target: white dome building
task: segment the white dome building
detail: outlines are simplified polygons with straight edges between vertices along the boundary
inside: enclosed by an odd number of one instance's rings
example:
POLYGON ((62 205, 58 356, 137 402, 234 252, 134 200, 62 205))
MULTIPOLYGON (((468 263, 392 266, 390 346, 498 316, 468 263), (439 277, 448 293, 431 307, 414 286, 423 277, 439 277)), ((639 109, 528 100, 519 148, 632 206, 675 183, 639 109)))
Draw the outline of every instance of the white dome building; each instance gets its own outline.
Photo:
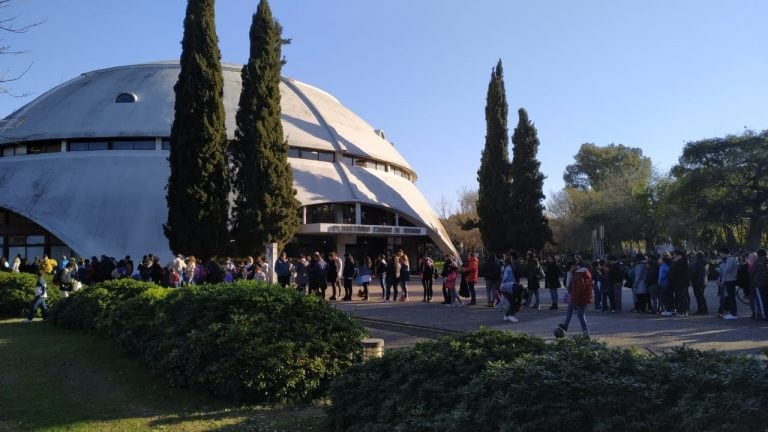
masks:
MULTIPOLYGON (((3 256, 35 258, 46 253, 57 259, 62 255, 140 256, 147 253, 171 255, 162 227, 168 216, 164 190, 170 170, 167 161, 170 130, 174 115, 174 90, 179 72, 179 62, 164 62, 111 68, 85 73, 56 87, 0 121, 0 250, 3 256)), ((302 82, 283 78, 281 84, 282 120, 301 211, 302 226, 287 247, 290 253, 337 250, 359 257, 401 248, 414 258, 418 251, 456 252, 438 218, 414 183, 417 177, 411 166, 385 137, 329 94, 302 82)), ((234 138, 235 118, 241 86, 240 65, 223 65, 224 101, 228 138, 234 138)))

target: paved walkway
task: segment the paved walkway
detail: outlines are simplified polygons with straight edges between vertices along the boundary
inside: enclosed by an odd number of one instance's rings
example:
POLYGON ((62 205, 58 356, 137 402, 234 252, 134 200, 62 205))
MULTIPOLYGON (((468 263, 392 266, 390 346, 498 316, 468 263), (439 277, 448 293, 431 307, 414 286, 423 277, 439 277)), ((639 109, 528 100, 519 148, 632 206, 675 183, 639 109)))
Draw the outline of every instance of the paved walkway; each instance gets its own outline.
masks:
MULTIPOLYGON (((613 346, 633 346, 657 352, 683 345, 702 350, 713 349, 737 353, 757 354, 768 347, 768 322, 750 319, 751 311, 747 305, 739 303, 739 320, 726 321, 716 315, 718 303, 714 284, 710 284, 706 291, 710 312, 709 316, 666 317, 625 311, 616 313, 602 313, 591 308, 587 309, 587 320, 591 337, 613 346)), ((469 331, 476 330, 483 326, 500 330, 520 332, 554 340, 552 332, 556 325, 564 320, 567 305, 560 304, 560 310, 547 310, 550 305, 548 290, 541 290, 541 310, 523 309, 518 315, 519 323, 510 323, 502 320, 504 310, 479 304, 485 300, 485 287, 481 284, 477 287, 479 305, 459 308, 449 308, 441 304, 442 294, 438 293, 431 303, 421 303, 421 287, 413 284, 409 290, 412 301, 385 304, 377 294, 372 295, 370 301, 335 302, 338 308, 355 316, 363 318, 398 322, 457 331, 469 331)), ((384 338, 386 348, 396 348, 411 345, 425 339, 405 335, 399 332, 371 329, 372 336, 384 338)), ((571 334, 580 334, 580 325, 574 313, 570 326, 571 334)), ((632 298, 630 289, 624 289, 625 310, 632 298)), ((378 287, 371 292, 378 292, 378 287)))

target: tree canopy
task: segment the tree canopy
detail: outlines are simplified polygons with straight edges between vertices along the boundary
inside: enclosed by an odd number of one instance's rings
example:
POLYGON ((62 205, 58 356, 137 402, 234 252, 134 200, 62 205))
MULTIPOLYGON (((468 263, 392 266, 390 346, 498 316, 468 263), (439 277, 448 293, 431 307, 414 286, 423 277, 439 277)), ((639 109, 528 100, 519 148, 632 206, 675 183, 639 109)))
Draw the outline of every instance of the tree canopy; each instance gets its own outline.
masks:
POLYGON ((250 33, 251 45, 250 56, 242 71, 243 85, 236 117, 237 127, 231 149, 232 163, 234 172, 232 185, 235 196, 232 230, 238 252, 244 255, 252 254, 261 249, 265 243, 277 242, 280 247, 292 237, 299 228, 298 210, 299 204, 295 197, 296 191, 293 187, 293 172, 288 162, 288 144, 283 135, 283 127, 280 117, 280 74, 282 67, 281 49, 284 42, 280 25, 274 18, 266 0, 261 0, 252 20, 250 33))
POLYGON ((643 155, 642 149, 629 147, 619 144, 611 144, 607 146, 599 147, 592 143, 584 143, 574 157, 575 163, 567 166, 563 178, 567 186, 582 189, 599 189, 603 183, 615 181, 614 176, 621 176, 625 181, 626 186, 633 188, 643 186, 651 174, 651 160, 643 155))
POLYGON ((187 5, 182 43, 179 78, 174 87, 175 94, 174 119, 171 127, 169 160, 170 172, 167 187, 168 216, 164 231, 173 252, 205 258, 220 253, 228 245, 228 202, 229 184, 226 154, 227 142, 223 101, 223 80, 215 25, 213 0, 190 0, 187 5))
POLYGON ((542 202, 545 197, 542 191, 545 176, 540 171, 540 163, 537 158, 539 143, 536 128, 530 120, 525 109, 518 109, 519 121, 512 137, 513 149, 513 156, 511 164, 511 215, 508 225, 510 229, 509 240, 513 248, 521 251, 530 250, 542 250, 545 244, 552 241, 552 232, 545 216, 542 202))
POLYGON ((746 246, 751 249, 759 247, 768 214, 768 151, 768 130, 759 134, 749 131, 741 135, 731 135, 724 138, 707 139, 688 143, 685 147, 677 165, 672 169, 672 173, 679 182, 676 198, 693 209, 700 220, 712 224, 731 224, 740 219, 749 219, 749 231, 746 241, 746 246))
POLYGON ((486 135, 485 144, 481 157, 481 163, 477 177, 479 186, 477 204, 477 213, 478 217, 476 225, 479 229, 483 243, 487 249, 493 252, 504 252, 509 248, 507 223, 509 219, 511 202, 510 197, 511 169, 508 150, 509 142, 507 122, 508 112, 504 83, 502 63, 500 59, 492 71, 487 93, 485 113, 486 121, 486 135))

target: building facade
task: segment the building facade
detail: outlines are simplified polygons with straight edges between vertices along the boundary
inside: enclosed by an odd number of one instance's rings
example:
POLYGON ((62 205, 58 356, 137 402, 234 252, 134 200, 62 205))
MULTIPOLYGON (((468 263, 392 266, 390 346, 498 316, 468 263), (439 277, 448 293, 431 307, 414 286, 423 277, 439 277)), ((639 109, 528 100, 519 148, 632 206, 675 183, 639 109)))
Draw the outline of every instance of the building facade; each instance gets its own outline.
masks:
MULTIPOLYGON (((0 121, 0 249, 4 256, 80 255, 139 256, 148 253, 171 256, 162 228, 167 216, 165 189, 169 173, 168 156, 170 130, 174 115, 174 87, 179 73, 179 62, 163 62, 111 68, 88 72, 54 88, 0 121)), ((300 209, 301 227, 286 249, 291 254, 327 251, 349 252, 358 257, 404 248, 410 255, 456 252, 445 230, 415 183, 416 173, 381 130, 376 130, 325 91, 286 77, 280 82, 282 119, 300 209)), ((239 65, 223 65, 227 136, 234 138, 235 120, 241 85, 239 65)))

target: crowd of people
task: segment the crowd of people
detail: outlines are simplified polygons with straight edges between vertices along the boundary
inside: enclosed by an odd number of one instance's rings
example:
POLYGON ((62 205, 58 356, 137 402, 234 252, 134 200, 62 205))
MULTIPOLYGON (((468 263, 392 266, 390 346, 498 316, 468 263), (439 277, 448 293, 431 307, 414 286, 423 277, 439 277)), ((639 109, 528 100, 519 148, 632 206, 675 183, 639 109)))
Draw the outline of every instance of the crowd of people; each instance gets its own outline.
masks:
MULTIPOLYGON (((481 265, 477 254, 469 254, 463 262, 453 254, 446 255, 441 269, 430 256, 422 255, 412 267, 408 255, 401 250, 373 258, 366 256, 358 264, 349 253, 330 252, 324 256, 318 252, 289 259, 284 251, 272 265, 279 285, 293 288, 304 294, 319 296, 330 301, 353 301, 355 286, 359 300, 366 301, 378 291, 384 303, 409 301, 416 293, 410 284, 413 277, 421 282, 421 302, 432 302, 436 281, 442 278, 442 304, 454 308, 477 304, 476 284, 481 276, 485 279, 487 307, 506 308, 503 320, 515 323, 521 310, 541 308, 540 289, 549 289, 551 310, 559 309, 561 303, 567 304, 567 316, 554 333, 566 333, 574 311, 585 335, 589 333, 585 315, 588 306, 593 305, 595 311, 615 313, 624 310, 668 316, 706 315, 710 312, 704 293, 710 275, 717 276, 718 298, 718 315, 727 321, 737 319, 736 287, 748 293, 753 318, 766 319, 766 298, 768 294, 768 260, 765 248, 742 256, 741 260, 725 247, 718 250, 717 270, 710 271, 710 259, 702 251, 689 255, 679 249, 659 254, 639 254, 623 260, 613 256, 590 263, 577 255, 567 257, 548 255, 542 263, 536 254, 529 252, 523 260, 516 252, 486 257, 481 265), (632 303, 625 305, 622 296, 625 286, 632 289, 632 303), (690 308, 695 300, 696 310, 690 308)), ((81 287, 110 279, 131 278, 176 288, 203 283, 233 282, 242 279, 269 281, 270 265, 260 256, 236 260, 211 258, 204 263, 191 256, 177 256, 164 266, 158 257, 148 253, 136 266, 129 255, 119 260, 112 257, 55 260, 47 256, 29 262, 19 255, 10 262, 4 258, 0 259, 0 269, 13 272, 27 272, 39 275, 38 289, 43 302, 34 306, 44 308, 44 275, 51 275, 64 296, 81 287)))

